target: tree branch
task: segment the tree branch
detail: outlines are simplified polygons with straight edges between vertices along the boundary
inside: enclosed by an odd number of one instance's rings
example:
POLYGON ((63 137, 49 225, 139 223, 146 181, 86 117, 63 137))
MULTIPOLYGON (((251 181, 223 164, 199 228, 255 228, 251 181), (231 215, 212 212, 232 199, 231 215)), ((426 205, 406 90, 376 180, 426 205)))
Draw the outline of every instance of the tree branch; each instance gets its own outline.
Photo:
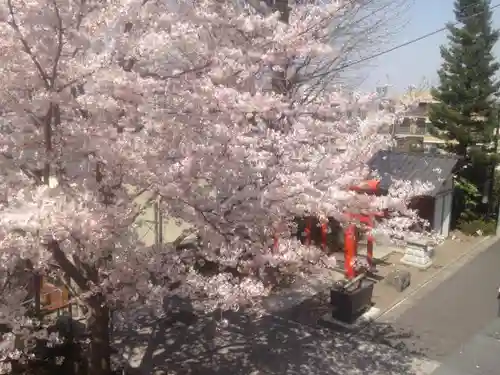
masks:
POLYGON ((175 74, 167 75, 162 75, 157 73, 151 72, 139 72, 140 77, 143 78, 152 78, 160 80, 174 79, 190 73, 200 72, 205 69, 209 67, 211 64, 211 62, 208 62, 204 64, 203 65, 184 70, 181 72, 175 74))
MULTIPOLYGON (((30 169, 26 164, 22 164, 20 165, 16 165, 27 177, 32 179, 34 180, 36 184, 42 184, 42 175, 41 171, 35 170, 30 169)), ((10 161, 15 165, 14 157, 11 155, 4 152, 0 154, 1 155, 5 158, 10 161)))
POLYGON ((54 61, 50 78, 50 85, 51 89, 54 89, 57 73, 58 64, 61 57, 63 46, 63 25, 61 16, 57 5, 56 0, 52 0, 57 21, 57 44, 56 53, 54 61))
POLYGON ((7 0, 7 3, 11 19, 9 23, 16 33, 23 46, 24 50, 30 57, 44 83, 45 87, 49 90, 49 80, 47 74, 44 70, 41 65, 37 59, 34 55, 32 50, 27 41, 23 35, 17 22, 16 21, 14 10, 12 3, 12 0, 7 0))
POLYGON ((88 281, 81 273, 75 265, 69 260, 61 249, 58 242, 54 240, 50 240, 47 245, 47 249, 51 252, 54 259, 58 264, 63 272, 75 282, 81 291, 88 291, 88 281))

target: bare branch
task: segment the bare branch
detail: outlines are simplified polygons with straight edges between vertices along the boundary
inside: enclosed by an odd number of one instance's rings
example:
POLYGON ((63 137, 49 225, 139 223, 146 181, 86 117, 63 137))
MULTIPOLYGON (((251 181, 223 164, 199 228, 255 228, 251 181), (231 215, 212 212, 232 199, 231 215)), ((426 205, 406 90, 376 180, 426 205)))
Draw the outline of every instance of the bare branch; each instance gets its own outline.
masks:
POLYGON ((54 89, 57 73, 58 64, 61 57, 63 46, 63 27, 62 20, 56 0, 52 0, 57 21, 57 42, 56 53, 53 64, 52 71, 50 78, 50 85, 51 89, 54 89))
POLYGON ((80 290, 84 291, 88 291, 88 281, 81 273, 73 263, 69 260, 61 249, 57 241, 52 240, 47 244, 47 248, 51 253, 57 263, 61 268, 62 271, 75 282, 80 290))
POLYGON ((151 72, 139 72, 139 75, 143 78, 152 78, 160 80, 174 79, 191 73, 196 73, 201 72, 206 69, 211 65, 211 62, 210 62, 205 63, 205 64, 188 69, 186 69, 178 73, 169 75, 161 75, 157 73, 151 72))
POLYGON ((28 178, 33 179, 36 184, 42 184, 42 175, 41 171, 33 169, 31 169, 25 164, 16 165, 15 161, 13 156, 3 151, 0 155, 1 155, 6 159, 10 161, 20 169, 28 178))
POLYGON ((14 9, 12 4, 12 0, 7 0, 9 11, 11 17, 11 21, 9 23, 16 33, 19 39, 23 46, 25 53, 27 53, 35 66, 46 88, 49 89, 50 85, 49 84, 50 80, 47 74, 43 68, 34 54, 26 39, 22 33, 18 24, 16 20, 14 9))

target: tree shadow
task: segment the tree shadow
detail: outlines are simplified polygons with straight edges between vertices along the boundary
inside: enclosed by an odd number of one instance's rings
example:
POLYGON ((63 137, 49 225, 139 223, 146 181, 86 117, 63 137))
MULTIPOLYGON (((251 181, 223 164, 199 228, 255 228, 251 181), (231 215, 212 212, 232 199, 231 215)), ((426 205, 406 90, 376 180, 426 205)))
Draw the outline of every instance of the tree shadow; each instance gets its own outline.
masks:
POLYGON ((388 323, 375 321, 363 328, 360 332, 360 336, 367 339, 376 344, 380 344, 411 355, 421 357, 426 357, 426 353, 422 350, 409 344, 412 342, 419 339, 420 336, 413 331, 414 330, 400 328, 388 323))
MULTIPOLYGON (((409 346, 406 342, 420 338, 414 331, 401 328, 388 323, 376 320, 356 327, 346 329, 340 326, 333 328, 329 325, 328 331, 338 333, 342 333, 348 336, 355 335, 373 343, 385 345, 400 351, 404 351, 411 355, 424 356, 425 353, 409 346)), ((328 292, 321 292, 289 309, 285 309, 274 314, 275 316, 317 329, 325 330, 325 325, 321 323, 322 318, 326 315, 331 313, 331 307, 329 301, 330 297, 328 292)))
MULTIPOLYGON (((219 313, 195 317, 189 312, 185 312, 190 318, 181 322, 170 317, 154 321, 135 322, 134 326, 142 325, 142 329, 133 328, 114 332, 114 338, 123 348, 128 349, 128 355, 133 367, 137 367, 141 374, 159 374, 241 375, 276 374, 327 375, 364 374, 371 375, 422 374, 420 357, 402 347, 393 346, 387 337, 389 328, 374 330, 375 325, 368 330, 349 335, 345 332, 326 330, 289 319, 285 316, 270 315, 258 316, 248 312, 225 312, 220 320, 219 313)), ((393 338, 401 333, 391 332, 393 338)))
POLYGON ((329 301, 330 297, 328 292, 323 292, 315 295, 299 304, 288 309, 283 309, 273 315, 316 329, 323 330, 338 334, 343 334, 346 339, 351 336, 355 335, 359 338, 377 345, 381 345, 389 347, 412 356, 422 357, 426 357, 428 353, 418 347, 415 343, 419 339, 419 335, 410 329, 404 328, 385 322, 375 320, 355 327, 346 328, 340 325, 324 324, 324 316, 331 314, 331 309, 329 301))

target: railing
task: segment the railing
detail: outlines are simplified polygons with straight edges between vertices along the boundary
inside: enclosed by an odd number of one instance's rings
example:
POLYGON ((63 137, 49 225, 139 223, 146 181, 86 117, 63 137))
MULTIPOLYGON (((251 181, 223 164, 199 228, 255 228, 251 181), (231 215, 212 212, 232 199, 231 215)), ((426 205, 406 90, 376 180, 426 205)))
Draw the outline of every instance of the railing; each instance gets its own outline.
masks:
POLYGON ((42 317, 47 317, 54 316, 59 317, 66 313, 68 315, 75 320, 79 320, 85 317, 85 312, 86 308, 81 305, 78 301, 70 299, 69 294, 66 288, 61 288, 49 283, 43 283, 39 296, 27 299, 22 304, 22 306, 30 306, 35 310, 39 308, 38 314, 42 317), (37 298, 39 298, 39 305, 37 302, 37 298))

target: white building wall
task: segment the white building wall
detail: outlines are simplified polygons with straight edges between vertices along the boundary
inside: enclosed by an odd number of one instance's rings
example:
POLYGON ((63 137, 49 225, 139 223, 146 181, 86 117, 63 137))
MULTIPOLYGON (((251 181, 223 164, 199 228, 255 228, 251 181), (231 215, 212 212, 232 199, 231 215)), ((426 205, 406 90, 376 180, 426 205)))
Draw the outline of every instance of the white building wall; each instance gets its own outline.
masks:
POLYGON ((442 230, 441 234, 445 237, 448 237, 450 229, 451 221, 452 204, 453 198, 453 194, 454 193, 450 192, 446 194, 445 194, 444 198, 443 211, 443 217, 442 230))
MULTIPOLYGON (((152 246, 156 244, 158 227, 155 206, 154 202, 148 202, 151 192, 147 192, 136 198, 136 202, 144 208, 143 212, 136 220, 136 224, 138 224, 137 232, 141 241, 147 246, 152 246)), ((169 217, 164 217, 160 219, 161 221, 162 229, 160 242, 165 243, 170 243, 176 240, 182 233, 186 229, 190 228, 190 224, 183 222, 179 222, 179 221, 169 217)))
POLYGON ((452 191, 443 194, 435 197, 434 212, 434 218, 433 229, 438 233, 445 237, 448 237, 450 229, 453 195, 452 191))
POLYGON ((440 234, 441 234, 442 231, 443 213, 444 200, 442 195, 435 196, 434 211, 433 230, 440 234))

